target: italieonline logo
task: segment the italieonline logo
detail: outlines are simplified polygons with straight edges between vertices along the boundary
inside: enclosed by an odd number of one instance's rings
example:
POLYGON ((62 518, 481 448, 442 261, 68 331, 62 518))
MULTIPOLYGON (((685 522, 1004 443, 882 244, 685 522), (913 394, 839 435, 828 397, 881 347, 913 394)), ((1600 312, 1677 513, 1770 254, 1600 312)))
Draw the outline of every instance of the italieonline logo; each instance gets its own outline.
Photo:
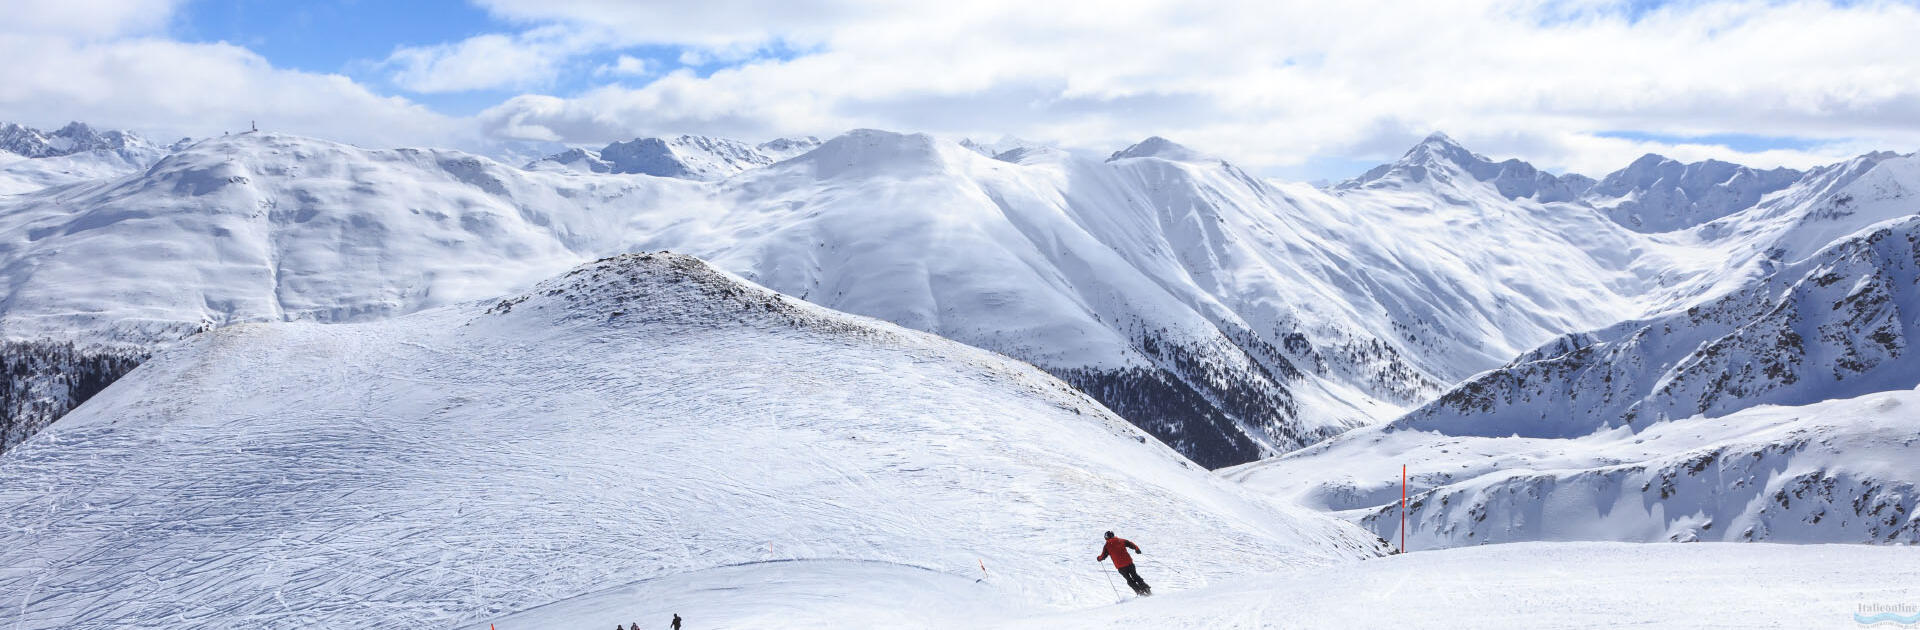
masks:
POLYGON ((1910 604, 1861 604, 1854 614, 1854 619, 1860 626, 1882 626, 1911 627, 1920 626, 1920 605, 1910 604))

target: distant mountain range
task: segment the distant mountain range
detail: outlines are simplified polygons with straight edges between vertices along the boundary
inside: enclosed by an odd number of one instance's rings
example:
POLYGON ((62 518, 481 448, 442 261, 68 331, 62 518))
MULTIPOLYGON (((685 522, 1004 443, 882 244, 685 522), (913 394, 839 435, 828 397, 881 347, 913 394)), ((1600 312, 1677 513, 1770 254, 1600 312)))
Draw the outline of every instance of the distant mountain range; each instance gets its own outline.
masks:
POLYGON ((0 309, 0 334, 136 355, 200 330, 252 320, 366 321, 509 292, 587 259, 647 248, 696 254, 762 285, 829 307, 898 323, 1020 358, 1057 375, 1205 466, 1247 462, 1468 397, 1454 386, 1487 387, 1475 376, 1570 334, 1663 317, 1741 292, 1756 275, 1789 265, 1880 219, 1915 211, 1899 197, 1865 211, 1833 204, 1871 202, 1867 187, 1909 185, 1899 167, 1913 158, 1883 153, 1812 171, 1761 171, 1714 162, 1685 165, 1652 155, 1602 179, 1550 174, 1518 160, 1494 162, 1437 133, 1396 161, 1326 189, 1266 181, 1223 161, 1161 138, 1150 138, 1101 160, 1014 139, 961 145, 922 135, 862 130, 821 142, 807 137, 755 144, 705 137, 647 138, 561 153, 518 168, 450 150, 372 150, 279 134, 240 134, 183 145, 139 169, 0 198, 0 275, 10 290, 0 309))

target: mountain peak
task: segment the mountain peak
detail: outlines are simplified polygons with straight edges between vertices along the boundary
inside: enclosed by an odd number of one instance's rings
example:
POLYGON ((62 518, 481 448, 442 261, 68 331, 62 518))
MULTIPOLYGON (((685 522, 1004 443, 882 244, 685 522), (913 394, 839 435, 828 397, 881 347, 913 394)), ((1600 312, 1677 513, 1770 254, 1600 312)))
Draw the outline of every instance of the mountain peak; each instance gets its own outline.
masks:
POLYGON ((1804 172, 1783 168, 1761 170, 1717 160, 1684 163, 1664 156, 1649 153, 1637 159, 1625 168, 1607 175, 1586 193, 1586 201, 1623 226, 1640 232, 1664 232, 1693 227, 1752 207, 1763 198, 1800 180, 1804 172))
POLYGON ((1108 158, 1108 162, 1124 159, 1154 157, 1174 161, 1211 161, 1216 159, 1160 136, 1152 136, 1113 154, 1108 158))
POLYGON ((873 129, 856 129, 827 140, 817 148, 791 160, 811 164, 816 175, 822 177, 837 177, 845 175, 872 175, 884 173, 896 174, 925 172, 944 162, 939 144, 933 137, 923 133, 903 133, 873 129))
POLYGON ((785 139, 756 146, 732 139, 684 134, 670 138, 642 137, 610 143, 597 152, 577 148, 548 156, 525 166, 533 170, 556 169, 599 173, 636 174, 704 181, 724 179, 742 171, 767 165, 790 156, 795 151, 804 151, 810 139, 785 139))
POLYGON ((1529 198, 1544 203, 1574 200, 1594 184, 1594 180, 1577 174, 1557 176, 1518 159, 1496 162, 1470 150, 1446 134, 1435 131, 1412 147, 1397 161, 1380 165, 1356 178, 1338 184, 1334 190, 1348 190, 1362 188, 1392 188, 1431 182, 1453 185, 1489 185, 1507 199, 1529 198))
POLYGON ((1403 155, 1399 162, 1409 164, 1426 164, 1436 162, 1443 162, 1465 167, 1475 167, 1492 163, 1492 161, 1468 149, 1456 140, 1442 132, 1435 131, 1427 136, 1403 155))
POLYGON ((810 310, 794 300, 745 281, 692 256, 662 251, 616 255, 594 261, 539 284, 525 294, 500 300, 486 311, 491 315, 538 313, 559 321, 603 322, 620 325, 767 321, 799 325, 810 310))
POLYGON ((118 130, 97 131, 85 122, 72 121, 51 133, 13 123, 0 124, 0 150, 31 158, 56 157, 94 151, 108 151, 118 153, 130 161, 149 161, 157 158, 161 150, 138 135, 118 130))

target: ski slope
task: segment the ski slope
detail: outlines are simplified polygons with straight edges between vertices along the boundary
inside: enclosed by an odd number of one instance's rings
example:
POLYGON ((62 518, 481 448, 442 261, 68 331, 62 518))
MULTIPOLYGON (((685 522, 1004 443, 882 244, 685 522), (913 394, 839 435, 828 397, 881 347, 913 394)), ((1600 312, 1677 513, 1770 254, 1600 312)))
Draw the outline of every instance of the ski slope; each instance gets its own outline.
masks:
POLYGON ((1193 588, 1256 572, 1326 564, 1378 554, 1378 539, 1334 518, 1264 500, 1203 470, 1060 382, 1025 364, 939 338, 779 296, 685 256, 650 253, 599 260, 513 296, 360 324, 279 323, 230 326, 195 337, 159 355, 0 460, 0 614, 8 628, 419 628, 469 624, 649 580, 678 588, 719 590, 749 565, 837 568, 857 581, 952 590, 960 602, 991 599, 1017 608, 1064 609, 1102 602, 1108 587, 1092 562, 1101 530, 1115 529, 1148 541, 1163 589, 1193 588))
MULTIPOLYGON (((1516 628, 1580 630, 1605 627, 1701 628, 1852 628, 1862 606, 1913 606, 1920 597, 1920 549, 1840 545, 1649 545, 1610 543, 1521 543, 1423 552, 1242 580, 1191 592, 1173 593, 1094 610, 1052 614, 989 627, 1050 629, 1187 628, 1238 630, 1265 628, 1516 628)), ((971 627, 963 622, 936 627, 971 627)))
MULTIPOLYGON (((662 627, 676 613, 692 628, 952 628, 1026 629, 1199 628, 1216 629, 1401 627, 1406 628, 1509 628, 1584 629, 1601 627, 1796 628, 1854 627, 1862 606, 1911 606, 1920 592, 1920 548, 1841 545, 1552 543, 1518 543, 1423 552, 1245 577, 1191 590, 1156 589, 1156 595, 1066 611, 1036 610, 995 598, 991 588, 907 568, 841 563, 770 563, 739 566, 637 583, 469 625, 472 630, 587 628, 638 622, 644 627, 662 627)), ((1142 575, 1152 581, 1159 569, 1150 557, 1142 559, 1142 575)))

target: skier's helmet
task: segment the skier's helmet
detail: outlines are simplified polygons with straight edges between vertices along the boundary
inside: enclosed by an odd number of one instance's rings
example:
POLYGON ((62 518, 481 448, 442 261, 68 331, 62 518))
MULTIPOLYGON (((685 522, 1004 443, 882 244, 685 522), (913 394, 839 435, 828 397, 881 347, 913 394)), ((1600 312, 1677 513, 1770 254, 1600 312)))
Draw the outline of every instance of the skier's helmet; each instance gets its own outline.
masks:
POLYGON ((1105 539, 1109 539, 1114 538, 1115 534, 1111 531, 1107 531, 1103 534, 1105 539))

